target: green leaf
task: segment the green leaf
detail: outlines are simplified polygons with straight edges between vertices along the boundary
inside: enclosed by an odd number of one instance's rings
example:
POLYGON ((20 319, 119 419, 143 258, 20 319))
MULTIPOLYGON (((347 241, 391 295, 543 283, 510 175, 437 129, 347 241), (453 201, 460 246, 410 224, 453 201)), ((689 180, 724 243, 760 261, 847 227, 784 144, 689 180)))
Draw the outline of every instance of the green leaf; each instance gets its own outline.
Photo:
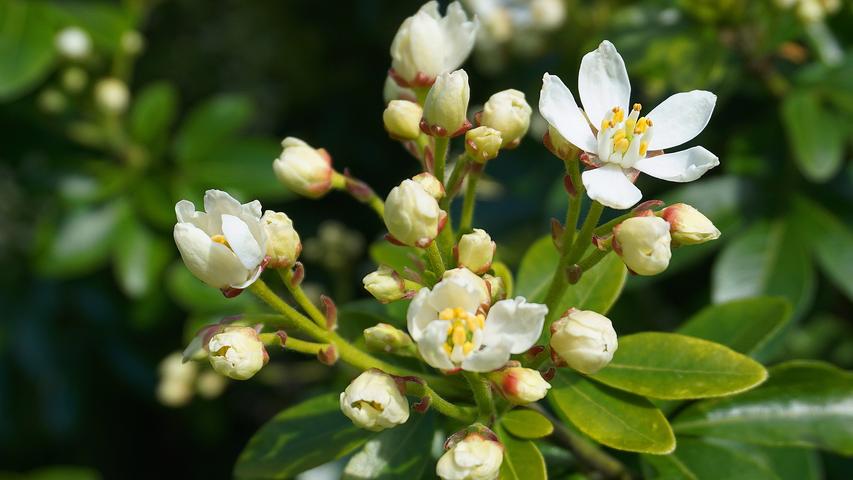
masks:
POLYGON ((500 421, 502 427, 515 436, 524 439, 535 439, 545 437, 551 434, 554 428, 551 422, 545 417, 536 411, 522 408, 513 410, 505 414, 500 421))
POLYGON ((839 219, 820 205, 804 197, 800 196, 795 199, 794 206, 794 217, 800 231, 809 232, 807 237, 812 246, 813 254, 821 268, 832 281, 846 294, 849 299, 853 300, 853 232, 839 219))
POLYGON ((49 73, 55 59, 53 11, 42 4, 26 0, 8 0, 0 4, 0 100, 9 100, 31 89, 49 73))
POLYGON ((767 371, 757 362, 720 344, 679 334, 654 332, 645 332, 621 337, 612 361, 602 370, 589 378, 610 386, 648 397, 671 400, 713 397, 733 394, 753 388, 767 378, 767 371))
POLYGON ((171 84, 164 82, 158 82, 149 85, 142 89, 132 107, 129 120, 129 128, 134 139, 149 147, 157 147, 164 141, 173 122, 177 111, 177 92, 171 84))
POLYGON ((778 220, 771 223, 759 223, 728 244, 717 259, 712 271, 712 299, 714 303, 722 303, 737 299, 762 295, 784 296, 794 305, 795 319, 807 311, 812 301, 815 288, 814 270, 806 249, 793 226, 789 222, 778 220))
POLYGON ((674 424, 675 431, 683 435, 699 435, 771 446, 815 447, 848 455, 853 454, 853 375, 828 364, 809 361, 791 361, 770 369, 770 379, 759 388, 734 397, 709 400, 693 404, 676 417, 674 424))
POLYGON ((384 431, 366 443, 348 462, 342 476, 344 480, 420 478, 426 470, 426 466, 431 459, 428 446, 431 445, 435 431, 434 415, 429 413, 425 415, 415 414, 404 424, 384 431))
POLYGON ((842 166, 844 144, 845 138, 844 121, 822 105, 816 93, 809 91, 796 91, 784 96, 781 110, 783 123, 786 129, 787 137, 790 141, 794 157, 800 170, 806 178, 814 182, 824 182, 836 175, 842 166))
POLYGON ((749 452, 750 456, 765 465, 771 470, 782 480, 819 480, 823 478, 820 458, 817 451, 810 449, 787 447, 760 447, 752 445, 739 444, 738 449, 749 452))
POLYGON ((182 261, 176 261, 168 269, 166 275, 166 288, 173 300, 186 310, 197 314, 210 313, 221 315, 236 314, 258 311, 257 303, 253 296, 246 292, 234 298, 225 298, 220 291, 205 284, 192 275, 182 261))
POLYGON ((678 333, 719 343, 727 346, 738 352, 753 356, 788 323, 791 317, 791 306, 784 298, 770 297, 756 297, 747 299, 736 300, 707 307, 687 320, 679 329, 678 333))
POLYGON ((663 454, 671 452, 675 447, 675 439, 672 429, 661 411, 654 407, 647 399, 591 381, 578 374, 564 368, 559 370, 553 381, 549 398, 553 407, 558 410, 585 434, 602 444, 617 449, 644 453, 663 454))
POLYGON ((145 226, 130 220, 121 230, 115 243, 115 269, 119 285, 128 296, 134 298, 144 297, 154 287, 160 284, 162 274, 169 262, 173 254, 172 245, 149 231, 145 226))
MULTIPOLYGON (((562 312, 570 307, 606 313, 618 298, 625 283, 627 271, 620 258, 614 254, 609 254, 592 269, 584 273, 580 281, 568 289, 558 305, 557 310, 562 312)), ((525 254, 520 265, 515 286, 516 295, 525 296, 529 301, 538 302, 543 301, 558 263, 558 254, 549 235, 536 241, 525 254)))
POLYGON ((415 270, 413 258, 422 258, 421 250, 412 247, 400 246, 392 244, 385 240, 378 240, 370 245, 369 250, 369 254, 372 260, 378 265, 383 265, 391 267, 398 273, 402 273, 406 267, 415 270))
POLYGON ((187 175, 202 189, 214 188, 241 193, 248 199, 258 196, 266 198, 281 198, 288 195, 287 191, 272 173, 272 164, 281 149, 278 143, 272 140, 259 138, 233 140, 222 143, 214 150, 207 153, 203 159, 199 159, 197 166, 187 171, 187 175))
POLYGON ((652 480, 715 480, 719 479, 734 480, 779 480, 778 476, 767 466, 741 450, 736 445, 679 437, 677 451, 668 455, 641 455, 645 479, 652 480))
POLYGON ((504 446, 504 457, 500 471, 500 480, 532 480, 547 479, 546 466, 541 453, 534 443, 529 440, 519 439, 508 433, 501 426, 497 426, 496 432, 504 446))
POLYGON ((236 478, 288 478, 329 461, 344 457, 363 445, 370 438, 371 433, 354 426, 350 420, 341 413, 338 392, 316 397, 282 411, 257 431, 240 455, 236 464, 234 474, 236 478))
MULTIPOLYGON (((188 116, 181 126, 176 138, 174 148, 178 162, 186 165, 205 160, 208 155, 215 152, 219 147, 232 139, 235 133, 245 126, 251 117, 253 110, 252 102, 246 97, 239 95, 220 95, 210 99, 195 108, 188 116)), ((269 157, 269 169, 274 157, 269 157)))
POLYGON ((134 29, 134 23, 129 10, 119 5, 103 2, 81 1, 66 1, 52 3, 61 17, 62 26, 69 25, 77 26, 85 30, 91 37, 95 47, 108 52, 114 51, 121 46, 121 38, 126 32, 134 29))

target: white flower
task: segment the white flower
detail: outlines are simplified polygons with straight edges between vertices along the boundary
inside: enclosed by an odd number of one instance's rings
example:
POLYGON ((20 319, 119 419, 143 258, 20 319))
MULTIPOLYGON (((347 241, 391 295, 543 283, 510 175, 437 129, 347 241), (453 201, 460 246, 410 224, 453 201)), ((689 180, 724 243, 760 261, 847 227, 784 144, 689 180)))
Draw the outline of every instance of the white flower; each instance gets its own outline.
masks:
POLYGON ((387 106, 383 113, 383 122, 386 130, 392 138, 400 140, 413 140, 421 136, 420 123, 423 111, 421 106, 415 102, 404 100, 391 100, 387 106))
POLYGON ((418 183, 407 178, 398 186, 393 188, 386 199, 384 220, 389 232, 397 241, 410 246, 426 247, 436 238, 446 215, 439 207, 437 200, 418 183))
POLYGON ((212 336, 208 344, 209 357, 211 365, 218 373, 237 380, 247 380, 256 374, 268 361, 268 355, 255 329, 250 327, 226 327, 219 333, 212 336))
POLYGON ((488 375, 509 402, 518 405, 528 404, 540 400, 546 396, 547 392, 551 387, 549 383, 545 381, 539 371, 527 368, 517 367, 509 367, 488 375))
POLYGON ((267 210, 261 218, 261 222, 267 238, 267 242, 266 253, 269 258, 269 266, 273 268, 283 268, 288 267, 294 264, 301 253, 302 247, 299 235, 294 229, 292 220, 285 213, 267 210))
POLYGON ((403 298, 407 294, 404 281, 392 268, 383 265, 363 278, 363 284, 365 289, 379 301, 382 303, 389 303, 403 298))
POLYGON ((585 374, 594 374, 609 364, 618 346, 617 336, 611 322, 608 318, 593 311, 583 311, 571 308, 562 318, 552 324, 552 335, 550 343, 553 352, 570 367, 585 374))
POLYGON ((127 85, 122 81, 116 78, 105 78, 98 81, 94 88, 94 95, 97 106, 107 113, 116 114, 122 113, 128 106, 130 95, 127 85))
POLYGON ((436 474, 443 480, 497 480, 503 457, 503 447, 499 442, 485 438, 477 434, 469 434, 467 437, 457 443, 444 453, 437 463, 436 474))
POLYGON ((661 217, 670 224, 670 232, 672 239, 674 245, 695 245, 718 239, 721 233, 707 217, 690 205, 679 203, 666 208, 661 211, 661 217))
POLYGON ((491 304, 490 287, 484 278, 477 275, 467 268, 463 267, 447 270, 442 275, 442 280, 452 279, 461 282, 475 291, 477 296, 476 298, 480 305, 485 306, 491 304))
POLYGON ((517 90, 509 89, 493 94, 485 104, 480 121, 481 125, 490 127, 499 131, 502 139, 502 147, 508 147, 516 146, 527 132, 529 128, 532 109, 526 101, 524 94, 517 90))
POLYGON ((614 228, 614 239, 618 253, 627 267, 636 274, 647 276, 659 274, 667 268, 671 257, 671 243, 670 226, 664 219, 653 216, 642 216, 627 219, 614 228))
POLYGON ((474 229, 472 233, 466 234, 462 236, 458 243, 457 250, 458 264, 478 274, 482 274, 489 270, 491 266, 496 245, 491 239, 487 232, 481 229, 474 229))
POLYGON ((266 252, 266 234, 261 225, 261 205, 257 200, 243 205, 225 192, 214 190, 207 190, 204 199, 205 212, 197 212, 193 203, 186 200, 179 201, 175 207, 178 222, 174 228, 174 239, 186 266, 195 276, 210 286, 221 289, 233 288, 242 289, 248 287, 259 277, 266 252))
POLYGON ((404 395, 400 392, 394 379, 388 375, 377 370, 369 370, 364 372, 351 382, 340 396, 340 406, 342 411, 356 426, 373 431, 379 431, 405 423, 409 417, 409 405, 404 395))
POLYGON ((451 72, 440 74, 429 91, 425 100, 423 110, 423 119, 433 136, 454 136, 465 130, 470 124, 467 119, 467 114, 470 92, 467 73, 462 69, 451 72))
POLYGON ((450 3, 445 17, 441 17, 438 11, 438 2, 430 1, 422 6, 417 13, 404 21, 397 32, 391 45, 392 67, 394 75, 405 84, 412 86, 429 86, 438 75, 451 71, 459 67, 469 55, 473 47, 479 23, 476 17, 472 20, 468 19, 460 4, 456 2, 450 3))
POLYGON ((59 53, 64 56, 71 59, 81 59, 87 57, 91 52, 91 40, 87 32, 77 27, 66 27, 59 32, 55 39, 55 44, 59 53))
POLYGON ((326 194, 331 188, 331 181, 333 173, 330 155, 323 149, 315 149, 300 139, 293 137, 287 137, 281 143, 283 150, 281 154, 273 163, 273 169, 278 179, 284 186, 298 194, 311 198, 319 198, 326 194))
MULTIPOLYGON (((510 354, 522 353, 530 348, 539 337, 547 310, 546 306, 527 302, 523 297, 517 297, 513 300, 501 300, 492 305, 487 315, 482 314, 481 305, 489 301, 488 292, 479 291, 480 285, 459 271, 442 280, 431 289, 425 287, 419 291, 410 304, 407 315, 407 322, 409 333, 418 345, 419 351, 426 362, 432 366, 444 370, 463 369, 467 371, 488 372, 500 368, 509 360, 510 354)), ((467 273, 484 283, 478 276, 467 273)))
POLYGON ((648 153, 676 147, 692 139, 704 129, 710 118, 717 98, 711 92, 696 90, 672 95, 644 117, 639 117, 640 105, 634 104, 629 114, 630 84, 623 60, 611 43, 605 40, 598 48, 583 57, 579 73, 579 93, 585 111, 579 109, 572 94, 559 78, 548 74, 544 74, 539 106, 541 114, 563 137, 589 155, 590 161, 599 167, 585 171, 581 177, 589 197, 611 208, 626 209, 638 202, 643 196, 632 181, 639 171, 660 179, 676 182, 687 182, 695 180, 720 163, 716 156, 702 147, 692 147, 686 150, 654 156, 648 153), (598 129, 596 134, 590 126, 598 129))

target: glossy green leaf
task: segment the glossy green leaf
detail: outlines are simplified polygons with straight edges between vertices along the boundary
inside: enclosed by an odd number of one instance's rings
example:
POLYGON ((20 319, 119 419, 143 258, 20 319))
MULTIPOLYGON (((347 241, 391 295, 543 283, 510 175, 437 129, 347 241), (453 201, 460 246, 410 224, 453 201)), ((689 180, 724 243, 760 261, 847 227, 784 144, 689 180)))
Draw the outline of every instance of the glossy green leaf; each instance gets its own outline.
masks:
POLYGON ((420 250, 415 248, 395 245, 383 239, 372 243, 369 248, 369 253, 372 260, 378 265, 384 265, 392 268, 399 273, 402 273, 406 267, 416 271, 414 259, 422 257, 420 250))
POLYGON ((200 190, 212 188, 225 190, 235 194, 242 193, 246 202, 256 197, 273 198, 281 198, 290 194, 272 173, 272 163, 281 150, 278 142, 262 138, 251 138, 249 139, 237 139, 220 143, 216 149, 206 154, 188 174, 194 184, 198 185, 200 190))
POLYGON ((677 450, 670 455, 642 455, 644 478, 651 480, 716 480, 720 479, 733 480, 780 480, 778 476, 765 464, 739 449, 737 445, 679 437, 677 450))
POLYGON ((806 248, 791 223, 781 220, 770 223, 759 223, 728 244, 717 259, 712 271, 712 299, 714 303, 721 303, 736 299, 764 295, 776 295, 785 297, 793 304, 796 318, 806 312, 812 301, 815 288, 814 270, 806 248))
POLYGON ((796 223, 802 231, 809 232, 807 237, 812 246, 813 255, 821 268, 832 281, 846 294, 849 299, 853 300, 853 231, 843 222, 822 206, 804 197, 798 197, 794 204, 794 214, 796 223))
POLYGON ((740 353, 751 355, 757 352, 785 326, 791 317, 791 306, 785 299, 776 297, 757 297, 745 299, 736 300, 707 307, 687 320, 679 329, 678 333, 719 343, 727 346, 740 353))
POLYGON ((518 408, 506 413, 500 420, 502 427, 515 436, 524 439, 535 439, 545 437, 551 434, 554 428, 552 423, 545 417, 536 411, 522 408, 518 408))
POLYGON ((145 296, 151 289, 159 285, 162 280, 162 275, 173 254, 173 245, 152 233, 143 225, 131 220, 121 230, 115 242, 115 269, 119 285, 128 297, 137 298, 145 296))
POLYGON ((822 480, 823 476, 820 457, 817 451, 813 449, 788 447, 765 447, 743 444, 738 444, 738 449, 748 453, 753 458, 765 465, 782 480, 822 480))
MULTIPOLYGON (((563 311, 572 307, 606 313, 617 299, 625 283, 627 271, 618 256, 610 254, 589 271, 584 273, 580 281, 568 289, 558 305, 558 310, 563 311)), ((515 294, 526 297, 530 301, 543 301, 558 263, 558 255, 549 235, 536 241, 525 254, 520 265, 515 286, 515 294)))
POLYGON ((647 332, 620 337, 618 347, 610 364, 591 378, 610 386, 648 397, 673 400, 712 397, 734 394, 754 387, 767 379, 767 372, 761 364, 720 344, 679 334, 655 332, 647 332))
POLYGON ((547 480, 546 466, 542 455, 535 443, 529 440, 521 439, 515 437, 499 426, 495 430, 504 446, 504 458, 501 465, 500 476, 501 480, 547 480))
POLYGON ((9 100, 31 89, 49 73, 55 59, 53 11, 43 4, 25 0, 8 0, 0 3, 0 100, 9 100))
POLYGON ((177 92, 171 84, 164 82, 158 82, 147 86, 140 91, 130 113, 129 120, 129 126, 132 136, 140 143, 150 148, 159 146, 166 137, 171 126, 174 121, 177 110, 177 92))
POLYGON ((414 413, 405 424, 386 430, 367 442, 349 461, 344 470, 342 478, 348 480, 419 478, 426 470, 431 460, 429 448, 432 442, 435 431, 434 415, 430 413, 424 415, 414 413))
POLYGON ((677 416, 673 424, 676 431, 681 435, 698 435, 772 446, 815 447, 849 455, 853 453, 853 375, 828 364, 808 361, 791 361, 770 369, 770 379, 761 387, 737 396, 704 401, 692 405, 677 416))
POLYGON ((843 121, 823 106, 817 94, 810 91, 796 91, 784 96, 781 110, 783 122, 798 167, 805 177, 814 182, 823 182, 835 176, 842 165, 845 136, 843 121))
POLYGON ((338 392, 316 397, 282 411, 257 431, 238 458, 234 472, 235 477, 248 479, 269 478, 289 478, 301 472, 347 455, 365 444, 371 437, 371 432, 355 427, 350 420, 341 413, 338 392))
POLYGON ((552 383, 552 388, 548 397, 553 407, 572 422, 579 430, 600 443, 616 449, 655 454, 667 454, 675 448, 675 438, 672 430, 664 415, 645 398, 597 383, 567 369, 559 369, 552 383))
MULTIPOLYGON (((252 102, 246 97, 239 95, 222 95, 212 98, 193 109, 181 126, 177 135, 174 146, 176 157, 180 163, 187 164, 204 161, 209 154, 214 153, 220 146, 229 142, 235 133, 245 126, 251 117, 253 110, 252 102)), ((269 157, 270 168, 274 157, 269 157)))

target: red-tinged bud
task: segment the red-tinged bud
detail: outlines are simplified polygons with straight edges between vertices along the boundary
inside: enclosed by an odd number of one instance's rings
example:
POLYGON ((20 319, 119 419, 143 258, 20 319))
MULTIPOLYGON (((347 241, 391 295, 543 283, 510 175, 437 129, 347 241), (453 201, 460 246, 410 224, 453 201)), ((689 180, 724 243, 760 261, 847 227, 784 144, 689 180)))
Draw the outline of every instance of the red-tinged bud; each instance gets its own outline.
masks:
POLYGON ((536 370, 518 367, 509 367, 488 374, 488 377, 509 402, 516 405, 523 405, 540 400, 545 397, 550 386, 542 377, 540 373, 536 370))
POLYGON ((326 326, 328 330, 333 330, 337 329, 337 308, 333 300, 329 297, 325 295, 321 295, 320 298, 325 308, 326 326))
POLYGON ((326 365, 330 366, 334 365, 337 361, 339 357, 336 347, 332 344, 322 348, 317 354, 317 360, 326 365))

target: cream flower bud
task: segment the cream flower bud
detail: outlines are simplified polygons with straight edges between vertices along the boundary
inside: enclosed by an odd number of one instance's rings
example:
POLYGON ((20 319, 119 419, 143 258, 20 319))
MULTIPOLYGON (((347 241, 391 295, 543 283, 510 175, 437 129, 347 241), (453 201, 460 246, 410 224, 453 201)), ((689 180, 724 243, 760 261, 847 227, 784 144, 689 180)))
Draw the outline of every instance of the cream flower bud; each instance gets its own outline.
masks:
POLYGON ((529 129, 532 110, 527 102, 523 93, 514 89, 508 89, 492 95, 486 103, 480 119, 480 124, 500 131, 503 148, 516 146, 529 129))
POLYGON ((482 277, 487 286, 488 291, 489 291, 492 303, 505 299, 507 294, 503 278, 486 274, 482 277))
POLYGON ((452 280, 457 281, 473 289, 478 294, 476 298, 480 305, 485 304, 490 304, 491 298, 490 292, 485 280, 468 269, 463 267, 448 270, 442 275, 442 280, 452 280))
POLYGON ((392 138, 400 140, 413 140, 419 137, 421 133, 420 124, 423 112, 422 107, 415 102, 404 100, 391 100, 383 113, 383 122, 386 130, 392 138))
POLYGON ((404 395, 400 392, 394 379, 388 375, 378 370, 369 370, 364 372, 351 382, 340 396, 340 406, 342 411, 356 426, 373 431, 379 431, 405 423, 409 417, 409 405, 404 395))
POLYGON ((609 364, 618 346, 617 336, 610 320, 606 317, 595 312, 571 309, 561 318, 552 324, 551 330, 552 334, 550 344, 552 351, 570 367, 585 374, 594 374, 609 364))
POLYGON ((268 266, 272 268, 287 268, 294 264, 300 255, 302 248, 300 237, 293 227, 293 223, 289 217, 284 213, 267 210, 261 218, 261 223, 266 233, 267 239, 266 254, 269 258, 268 266))
POLYGON ((66 27, 58 33, 55 39, 55 45, 59 53, 64 57, 77 60, 87 57, 91 52, 91 48, 92 44, 91 39, 87 32, 77 27, 66 27))
POLYGON ((200 374, 196 383, 196 390, 200 396, 206 399, 212 399, 221 395, 224 391, 228 384, 228 379, 218 374, 211 370, 206 370, 200 374))
POLYGON ((538 401, 545 397, 548 391, 551 387, 549 383, 545 381, 539 371, 527 368, 517 367, 509 367, 489 374, 489 379, 494 383, 509 402, 516 405, 522 405, 538 401))
POLYGON ((456 252, 457 256, 458 265, 463 266, 475 273, 482 274, 490 269, 496 245, 491 239, 487 232, 481 229, 474 229, 472 233, 463 235, 459 241, 456 252))
POLYGON ((368 328, 363 331, 366 344, 370 349, 389 353, 412 348, 414 344, 413 340, 408 334, 393 326, 385 323, 380 323, 376 325, 368 328))
POLYGON ((614 238, 618 245, 617 250, 626 266, 636 274, 648 276, 658 274, 664 271, 668 266, 671 256, 670 243, 671 245, 670 226, 664 219, 653 216, 642 216, 627 219, 614 228, 614 238))
POLYGON ((465 140, 465 149, 467 154, 475 161, 482 164, 496 157, 503 143, 501 134, 498 130, 485 126, 479 126, 466 132, 465 140))
POLYGON ((660 216, 670 224, 670 232, 672 239, 673 245, 695 245, 718 239, 721 233, 707 217, 690 205, 679 203, 663 209, 660 216))
POLYGON ((438 461, 435 474, 443 480, 494 480, 498 478, 503 457, 503 446, 495 440, 489 439, 477 434, 470 434, 454 445, 444 453, 438 461))
POLYGON ((393 100, 404 100, 416 102, 417 97, 414 91, 408 88, 399 86, 392 76, 388 75, 386 78, 383 88, 383 98, 386 105, 393 100))
POLYGON ((412 177, 412 180, 421 185, 424 189, 426 191, 437 200, 439 200, 445 196, 445 192, 444 185, 433 175, 427 172, 425 172, 412 177))
POLYGON ((424 104, 423 120, 433 136, 455 136, 462 132, 469 124, 466 116, 467 112, 470 94, 467 73, 462 69, 449 73, 444 73, 438 76, 434 84, 429 91, 424 104))
POLYGON ((211 365, 218 373, 237 380, 247 380, 256 374, 268 361, 268 355, 255 329, 248 327, 226 327, 220 332, 212 336, 208 344, 209 358, 211 365))
POLYGON ((194 362, 184 362, 180 352, 174 352, 163 359, 160 363, 158 368, 159 374, 159 381, 157 385, 155 394, 159 402, 170 407, 179 407, 187 404, 191 399, 194 392, 192 387, 198 373, 198 365, 194 362))
POLYGON ((320 198, 330 190, 333 172, 330 155, 323 149, 315 149, 303 141, 294 137, 287 137, 281 143, 283 150, 281 154, 273 163, 273 169, 279 181, 287 188, 298 194, 311 198, 320 198))
POLYGON ((437 237, 446 215, 439 207, 437 200, 424 189, 418 182, 406 179, 398 186, 393 188, 386 199, 385 206, 385 223, 391 236, 401 243, 411 246, 426 247, 437 237))
POLYGON ((407 294, 404 281, 392 268, 385 266, 381 266, 375 271, 370 273, 363 278, 363 284, 365 289, 378 300, 382 303, 387 303, 402 299, 407 294))
POLYGON ((130 94, 126 84, 122 81, 116 78, 105 78, 98 81, 94 88, 94 92, 95 102, 98 107, 105 112, 113 114, 119 114, 125 111, 129 102, 130 94))

